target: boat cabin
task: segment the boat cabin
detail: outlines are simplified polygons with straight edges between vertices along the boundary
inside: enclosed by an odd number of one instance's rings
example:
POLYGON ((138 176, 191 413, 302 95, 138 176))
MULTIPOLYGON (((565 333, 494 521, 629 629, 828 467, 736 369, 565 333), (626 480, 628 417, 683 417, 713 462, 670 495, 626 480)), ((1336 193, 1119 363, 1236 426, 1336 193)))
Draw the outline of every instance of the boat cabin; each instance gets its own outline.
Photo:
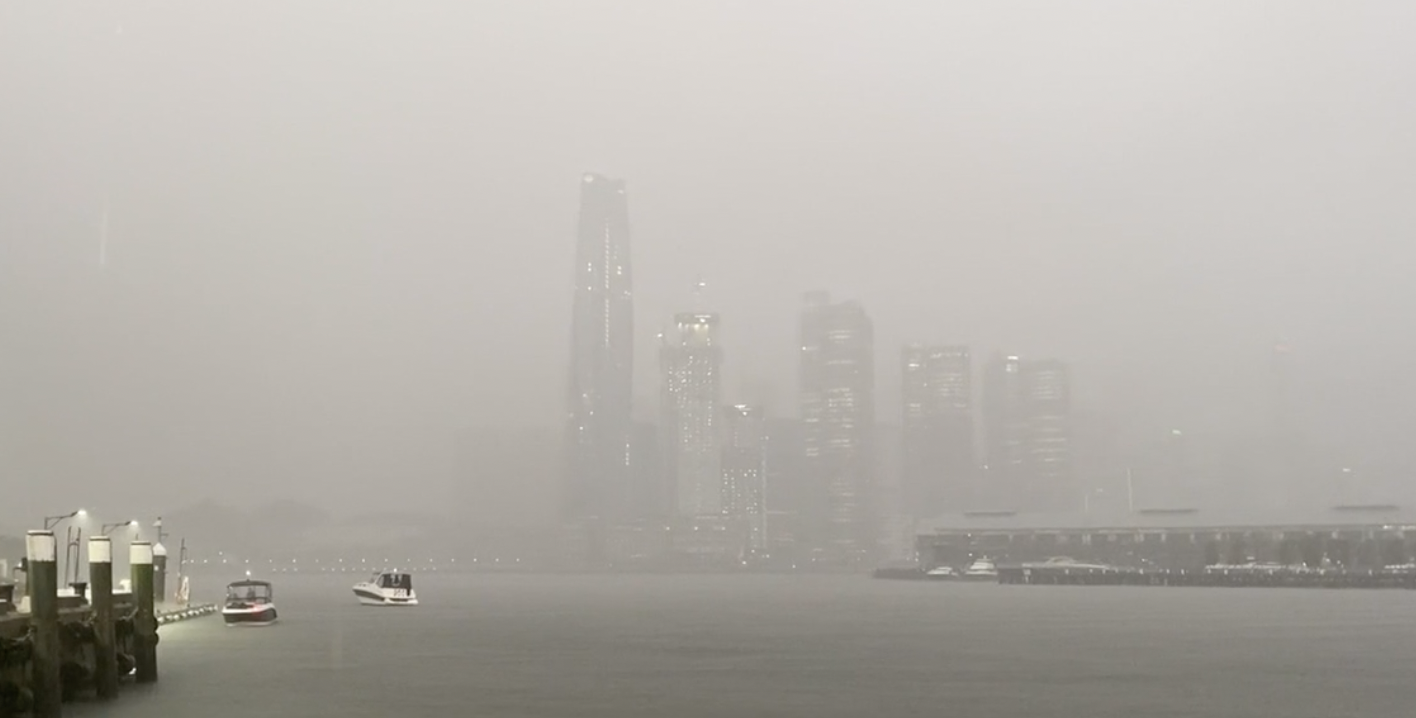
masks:
POLYGON ((272 603, 273 594, 272 587, 268 582, 250 579, 231 583, 227 587, 227 596, 226 600, 228 605, 234 605, 238 604, 252 606, 272 603))
POLYGON ((384 572, 376 575, 371 582, 381 589, 412 591, 412 578, 411 574, 392 572, 384 572))

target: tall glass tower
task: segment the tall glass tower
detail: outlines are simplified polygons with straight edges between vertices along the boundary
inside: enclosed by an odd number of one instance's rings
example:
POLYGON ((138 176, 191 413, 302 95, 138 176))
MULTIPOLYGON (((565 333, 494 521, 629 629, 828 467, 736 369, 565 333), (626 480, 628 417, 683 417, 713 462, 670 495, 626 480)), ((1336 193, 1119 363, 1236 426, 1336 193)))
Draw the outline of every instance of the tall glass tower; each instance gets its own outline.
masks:
POLYGON ((811 522, 816 525, 816 542, 835 554, 832 559, 856 560, 867 557, 877 541, 871 479, 875 467, 873 450, 874 414, 874 347, 872 323, 860 304, 853 302, 833 302, 828 292, 807 293, 801 317, 801 350, 799 370, 800 409, 803 428, 803 469, 817 494, 818 505, 810 508, 811 522))
POLYGON ((565 519, 619 520, 631 510, 630 438, 633 430, 632 415, 633 300, 627 199, 624 182, 586 173, 581 180, 576 255, 567 410, 565 519))

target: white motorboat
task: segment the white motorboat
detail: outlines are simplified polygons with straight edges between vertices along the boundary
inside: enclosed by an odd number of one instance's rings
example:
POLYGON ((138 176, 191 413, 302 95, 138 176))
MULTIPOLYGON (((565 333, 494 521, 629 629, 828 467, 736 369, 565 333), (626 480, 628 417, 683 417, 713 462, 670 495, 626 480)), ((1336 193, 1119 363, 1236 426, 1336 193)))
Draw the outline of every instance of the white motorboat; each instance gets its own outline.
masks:
POLYGON ((930 580, 954 580, 961 577, 961 573, 950 566, 945 565, 933 568, 925 573, 925 577, 930 580))
POLYGON ((352 588, 361 605, 378 606, 418 606, 418 600, 412 584, 412 578, 410 574, 394 571, 377 573, 368 580, 357 584, 352 588))
POLYGON ((1077 561, 1071 557, 1060 556, 1049 558, 1042 562, 1033 562, 1021 564, 1024 569, 1072 569, 1096 572, 1103 571, 1117 571, 1124 570, 1112 565, 1077 561))
POLYGON ((267 626, 276 622, 278 615, 273 600, 273 591, 270 583, 263 581, 246 579, 228 584, 227 595, 222 611, 223 618, 227 626, 267 626))
POLYGON ((999 576, 995 562, 987 557, 980 557, 974 561, 963 571, 962 578, 968 580, 981 581, 990 580, 997 581, 999 576))

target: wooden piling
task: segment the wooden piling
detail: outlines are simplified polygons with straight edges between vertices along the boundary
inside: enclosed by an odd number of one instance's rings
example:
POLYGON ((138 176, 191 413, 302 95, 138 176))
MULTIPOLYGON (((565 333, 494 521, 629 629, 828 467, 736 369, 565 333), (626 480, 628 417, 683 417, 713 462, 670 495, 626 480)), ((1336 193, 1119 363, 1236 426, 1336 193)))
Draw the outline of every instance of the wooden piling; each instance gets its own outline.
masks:
POLYGON ((60 718, 62 709, 61 663, 63 659, 59 624, 57 546, 53 531, 30 531, 27 536, 28 582, 30 589, 31 630, 32 634, 31 677, 33 696, 32 715, 36 718, 60 718))
POLYGON ((113 598, 112 546, 109 537, 91 537, 89 541, 90 597, 93 613, 95 671, 94 675, 97 697, 101 700, 110 700, 117 697, 119 684, 117 665, 113 598))
POLYGON ((136 670, 136 680, 140 683, 156 682, 158 675, 156 649, 157 639, 157 623, 154 601, 154 572, 152 543, 145 541, 132 542, 130 549, 130 566, 133 598, 136 604, 134 620, 134 635, 136 670))

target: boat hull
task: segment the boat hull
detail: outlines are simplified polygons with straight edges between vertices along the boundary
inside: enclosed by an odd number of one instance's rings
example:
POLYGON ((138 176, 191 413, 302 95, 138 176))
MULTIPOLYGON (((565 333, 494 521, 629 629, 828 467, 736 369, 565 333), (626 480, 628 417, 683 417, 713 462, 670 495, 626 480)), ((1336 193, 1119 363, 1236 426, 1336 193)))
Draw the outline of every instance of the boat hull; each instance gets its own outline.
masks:
POLYGON ((356 597, 361 605, 370 606, 414 606, 418 605, 416 594, 408 595, 391 595, 374 588, 369 588, 357 585, 353 590, 356 597))
POLYGON ((278 621, 278 614, 274 606, 269 605, 257 608, 236 608, 230 607, 223 609, 222 614, 225 625, 229 627, 255 627, 268 626, 278 621))

